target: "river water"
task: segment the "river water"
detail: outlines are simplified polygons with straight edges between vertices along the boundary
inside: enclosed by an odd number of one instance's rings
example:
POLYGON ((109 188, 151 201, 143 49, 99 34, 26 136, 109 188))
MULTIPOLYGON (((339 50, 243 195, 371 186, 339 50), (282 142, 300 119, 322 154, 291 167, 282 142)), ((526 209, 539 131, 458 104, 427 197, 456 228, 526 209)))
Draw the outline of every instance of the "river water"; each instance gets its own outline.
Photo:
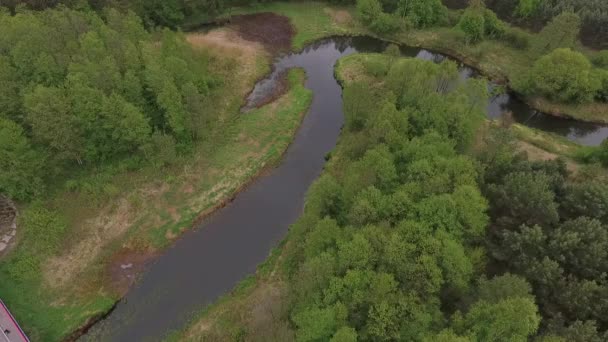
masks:
MULTIPOLYGON (((237 196, 233 202, 216 213, 194 230, 188 232, 151 265, 110 315, 91 329, 81 340, 88 341, 159 341, 171 330, 182 328, 191 315, 234 287, 241 280, 255 271, 257 265, 265 260, 269 253, 286 235, 289 225, 297 219, 303 209, 305 193, 313 181, 319 176, 325 163, 324 156, 333 149, 337 141, 343 121, 341 89, 334 77, 334 65, 339 58, 358 52, 379 52, 384 50, 387 44, 375 39, 359 37, 355 38, 338 37, 322 40, 310 45, 300 52, 277 58, 272 75, 257 84, 249 99, 253 103, 269 91, 282 71, 292 67, 301 67, 307 72, 306 86, 314 92, 312 104, 280 166, 257 180, 237 196)), ((556 133, 583 144, 598 145, 608 134, 607 127, 550 117, 534 111, 510 95, 504 94, 492 99, 488 106, 488 116, 494 118, 506 111, 511 111, 515 120, 529 126, 556 133)), ((443 60, 444 56, 420 49, 402 48, 403 55, 438 61, 443 60)), ((472 69, 461 65, 460 72, 463 78, 477 75, 472 69)))

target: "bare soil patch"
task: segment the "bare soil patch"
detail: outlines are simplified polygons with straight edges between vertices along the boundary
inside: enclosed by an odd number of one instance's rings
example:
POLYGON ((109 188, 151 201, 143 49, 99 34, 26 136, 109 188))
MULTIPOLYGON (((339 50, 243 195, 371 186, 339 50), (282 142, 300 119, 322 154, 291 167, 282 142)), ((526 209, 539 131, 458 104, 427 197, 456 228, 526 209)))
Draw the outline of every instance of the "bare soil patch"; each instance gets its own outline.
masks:
POLYGON ((243 39, 263 44, 269 51, 273 52, 288 51, 291 47, 292 39, 295 34, 295 30, 291 24, 288 17, 273 13, 267 12, 254 14, 233 16, 231 21, 232 25, 243 39))
POLYGON ((277 77, 275 85, 272 88, 270 92, 264 94, 262 98, 256 99, 254 106, 255 108, 259 108, 263 106, 271 103, 277 100, 285 94, 286 94, 289 88, 288 74, 289 70, 285 70, 280 74, 277 77))
POLYGON ((137 278, 144 270, 146 266, 157 255, 153 252, 143 251, 137 251, 129 249, 123 249, 114 254, 110 260, 106 268, 106 271, 110 286, 112 291, 116 293, 121 297, 125 295, 131 285, 133 285, 137 278))
POLYGON ((353 19, 350 13, 346 10, 337 9, 325 8, 324 11, 327 14, 332 18, 333 22, 337 24, 342 25, 350 24, 353 20, 353 19))

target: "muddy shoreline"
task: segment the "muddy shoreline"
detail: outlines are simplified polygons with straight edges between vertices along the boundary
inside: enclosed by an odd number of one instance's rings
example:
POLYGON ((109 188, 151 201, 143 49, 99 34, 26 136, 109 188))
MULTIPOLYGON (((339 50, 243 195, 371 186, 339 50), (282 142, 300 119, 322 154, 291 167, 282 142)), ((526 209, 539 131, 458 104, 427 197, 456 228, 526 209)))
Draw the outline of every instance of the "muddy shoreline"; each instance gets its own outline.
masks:
MULTIPOLYGON (((188 228, 181 232, 190 231, 202 225, 209 220, 221 209, 231 204, 239 194, 261 178, 265 176, 279 165, 281 161, 294 141, 296 136, 300 129, 300 125, 305 116, 306 111, 299 113, 300 123, 295 131, 289 143, 285 148, 277 159, 267 164, 262 168, 252 177, 246 182, 239 186, 232 195, 226 198, 215 205, 201 212, 193 221, 188 228)), ((125 297, 128 291, 136 282, 129 285, 129 288, 125 291, 109 310, 88 319, 85 324, 76 330, 63 340, 65 342, 74 342, 87 333, 96 324, 110 316, 116 308, 125 297)), ((171 244, 156 252, 153 257, 146 261, 146 265, 153 262, 163 254, 163 252, 179 241, 184 238, 184 234, 180 234, 175 238, 171 240, 171 244)), ((147 271, 145 266, 134 275, 138 278, 147 271)), ((282 95, 281 95, 266 104, 278 100, 282 95)))

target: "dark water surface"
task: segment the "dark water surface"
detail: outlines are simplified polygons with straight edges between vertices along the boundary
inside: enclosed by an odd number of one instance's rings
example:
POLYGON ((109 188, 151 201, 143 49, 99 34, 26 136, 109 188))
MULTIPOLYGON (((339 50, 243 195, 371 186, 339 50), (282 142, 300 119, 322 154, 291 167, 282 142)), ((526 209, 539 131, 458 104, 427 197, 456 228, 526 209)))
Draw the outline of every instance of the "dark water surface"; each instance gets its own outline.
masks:
MULTIPOLYGON (((513 121, 529 127, 556 134, 583 145, 596 146, 608 137, 608 126, 556 117, 542 113, 533 109, 513 95, 508 93, 495 96, 490 99, 487 108, 487 116, 492 119, 500 118, 503 114, 511 112, 513 121)), ((350 54, 350 48, 360 52, 382 52, 388 46, 388 42, 369 37, 336 37, 322 40, 308 47, 317 48, 321 46, 325 49, 327 45, 333 43, 335 49, 345 53, 345 55, 350 54)), ((293 55, 289 58, 279 60, 276 64, 273 73, 266 79, 258 83, 249 98, 249 107, 254 106, 256 101, 264 98, 271 90, 281 72, 300 63, 308 57, 305 53, 303 56, 293 55)), ((401 46, 400 49, 403 56, 412 57, 428 60, 438 63, 448 58, 442 54, 423 49, 401 46)), ((462 79, 480 76, 474 69, 459 62, 459 72, 462 79)), ((491 82, 490 87, 495 86, 491 82)))
MULTIPOLYGON (((188 232, 151 265, 139 281, 106 319, 97 324, 81 339, 87 341, 159 341, 169 330, 182 328, 192 313, 200 309, 231 289, 241 280, 254 272, 257 265, 265 260, 271 250, 285 235, 290 224, 297 219, 303 208, 305 192, 322 171, 325 154, 333 149, 337 141, 343 121, 341 89, 334 77, 334 65, 339 58, 357 52, 379 52, 385 49, 386 43, 375 39, 341 37, 322 40, 307 47, 302 52, 281 57, 277 60, 272 75, 257 84, 249 99, 253 103, 271 89, 278 75, 286 69, 297 66, 305 69, 307 77, 306 86, 314 92, 312 104, 293 142, 279 167, 259 179, 238 195, 232 203, 219 211, 197 229, 188 232)), ((533 111, 510 95, 500 95, 490 101, 488 116, 497 118, 502 112, 512 111, 516 120, 530 126, 559 134, 584 144, 597 144, 608 135, 606 127, 550 117, 533 111)), ((439 61, 446 57, 425 50, 401 48, 404 55, 439 61)), ((476 74, 471 68, 460 66, 461 77, 470 77, 476 74)))
POLYGON ((289 225, 295 221, 302 211, 305 193, 312 182, 319 176, 325 162, 324 155, 334 148, 343 122, 341 89, 334 77, 333 70, 335 62, 341 57, 358 51, 354 46, 326 41, 307 48, 300 54, 287 56, 279 59, 278 64, 284 66, 298 66, 305 69, 307 77, 306 86, 315 92, 310 109, 280 166, 259 179, 238 195, 231 204, 220 210, 198 229, 188 232, 151 265, 139 281, 106 319, 97 324, 81 339, 87 341, 159 341, 168 330, 183 327, 191 313, 210 303, 229 290, 239 281, 255 271, 256 265, 264 261, 273 247, 285 236, 289 225))

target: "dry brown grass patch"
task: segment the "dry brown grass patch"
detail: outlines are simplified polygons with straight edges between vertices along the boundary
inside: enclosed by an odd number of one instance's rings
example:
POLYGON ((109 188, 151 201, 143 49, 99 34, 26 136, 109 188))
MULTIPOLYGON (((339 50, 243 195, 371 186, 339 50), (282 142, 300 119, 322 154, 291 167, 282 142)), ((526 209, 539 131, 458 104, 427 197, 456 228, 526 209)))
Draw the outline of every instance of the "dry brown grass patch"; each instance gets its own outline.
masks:
POLYGON ((346 10, 340 9, 324 8, 324 13, 328 14, 332 19, 333 22, 339 25, 348 25, 352 23, 353 19, 350 13, 346 10))
MULTIPOLYGON (((517 147, 520 152, 525 152, 530 160, 537 161, 547 161, 554 160, 560 157, 558 154, 552 153, 542 149, 527 142, 523 141, 518 141, 517 147)), ((568 171, 575 175, 579 168, 579 166, 575 163, 570 160, 566 159, 566 164, 568 171)))

